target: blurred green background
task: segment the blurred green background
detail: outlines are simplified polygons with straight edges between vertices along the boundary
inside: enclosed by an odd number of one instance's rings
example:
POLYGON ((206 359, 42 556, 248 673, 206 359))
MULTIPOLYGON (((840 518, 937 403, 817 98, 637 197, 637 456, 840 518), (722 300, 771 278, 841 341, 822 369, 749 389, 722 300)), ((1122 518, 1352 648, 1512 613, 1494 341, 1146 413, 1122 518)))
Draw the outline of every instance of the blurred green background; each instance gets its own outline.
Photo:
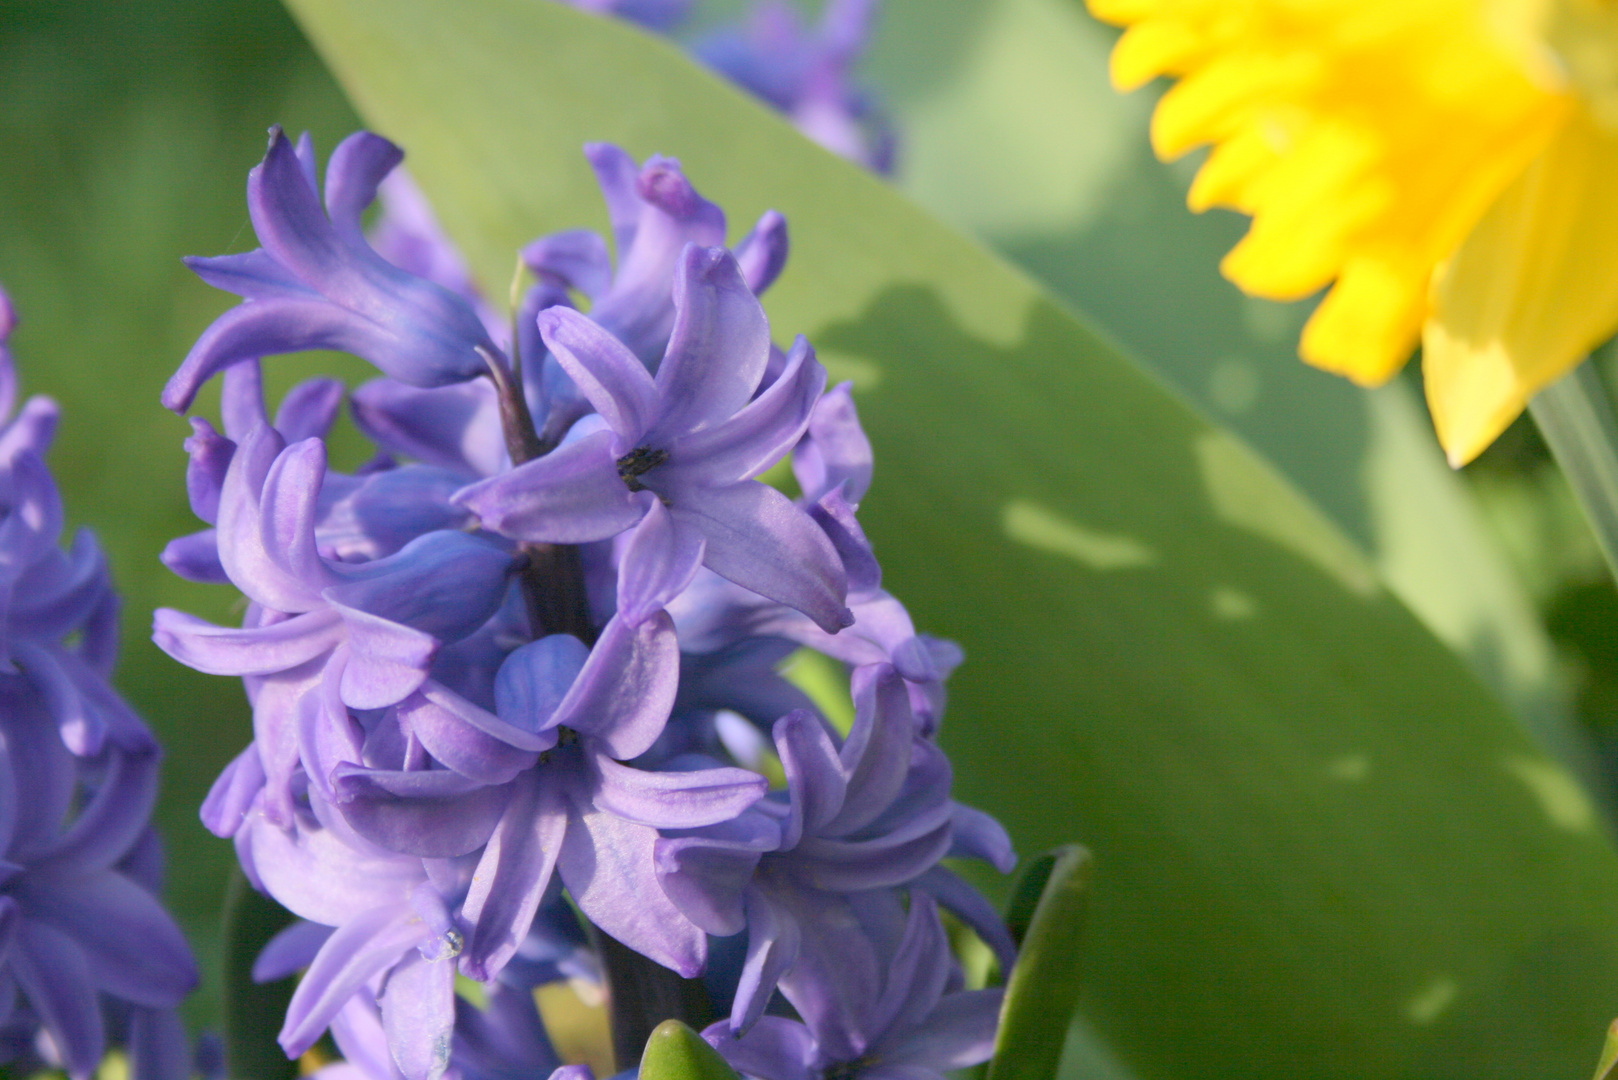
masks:
MULTIPOLYGON (((1529 426, 1521 424, 1464 476, 1445 469, 1410 378, 1370 394, 1300 365, 1292 350, 1306 310, 1245 299, 1217 276, 1216 262, 1244 228, 1234 215, 1190 216, 1182 201, 1195 161, 1163 166, 1151 159, 1145 136, 1151 93, 1120 98, 1106 85, 1105 57, 1115 33, 1089 20, 1076 0, 891 0, 866 70, 901 129, 899 186, 948 221, 986 241, 1044 280, 1188 398, 1267 455, 1365 550, 1394 591, 1493 687, 1534 735, 1603 791, 1618 705, 1618 602, 1572 504, 1529 426)), ((0 277, 23 316, 14 343, 26 390, 58 397, 66 413, 51 463, 66 492, 70 522, 94 527, 106 545, 125 598, 126 644, 119 685, 170 747, 159 821, 170 846, 169 895, 211 976, 190 1007, 194 1023, 216 1023, 218 1005, 212 965, 230 846, 202 831, 195 812, 215 774, 247 739, 245 699, 232 681, 198 675, 166 659, 147 640, 151 609, 165 604, 223 621, 233 616, 230 590, 183 584, 156 562, 166 540, 197 527, 184 501, 182 441, 188 426, 157 406, 158 391, 194 337, 234 299, 202 286, 177 260, 252 246, 242 189, 271 123, 312 131, 325 149, 359 122, 280 5, 267 0, 0 0, 0 277)), ((273 390, 318 369, 360 378, 363 366, 337 357, 303 357, 271 366, 273 390)), ((702 7, 690 34, 737 16, 740 0, 713 0, 702 7)), ((359 455, 351 431, 334 455, 340 465, 359 455)))

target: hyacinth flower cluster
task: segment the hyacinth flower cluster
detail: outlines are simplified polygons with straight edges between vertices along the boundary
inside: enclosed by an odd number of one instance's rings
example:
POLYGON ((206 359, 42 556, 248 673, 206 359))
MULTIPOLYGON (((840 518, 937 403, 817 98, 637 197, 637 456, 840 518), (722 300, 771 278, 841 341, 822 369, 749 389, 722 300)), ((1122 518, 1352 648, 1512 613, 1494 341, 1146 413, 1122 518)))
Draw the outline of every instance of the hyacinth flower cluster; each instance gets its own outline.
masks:
POLYGON ((1011 868, 1010 840, 993 819, 952 800, 950 763, 935 742, 959 648, 919 633, 890 592, 856 515, 872 479, 872 453, 847 386, 832 387, 807 340, 778 349, 759 299, 787 262, 786 222, 772 211, 730 249, 725 216, 665 157, 639 163, 614 146, 587 147, 610 214, 613 244, 586 230, 544 236, 522 251, 531 283, 508 327, 492 313, 415 188, 391 179, 402 152, 376 134, 354 134, 332 153, 321 190, 313 147, 275 132, 247 187, 258 250, 190 263, 206 281, 244 297, 202 336, 170 381, 164 403, 185 412, 206 380, 222 377, 222 423, 192 418, 188 491, 204 530, 172 542, 163 558, 182 577, 235 586, 249 601, 240 628, 160 609, 154 639, 177 660, 205 672, 242 677, 252 709, 252 741, 218 779, 202 811, 208 828, 233 840, 247 878, 299 918, 260 955, 259 978, 300 976, 279 1040, 296 1057, 329 1030, 345 1057, 333 1077, 533 1077, 559 1068, 531 990, 560 978, 601 980, 612 1002, 620 1068, 634 1066, 646 1029, 668 1016, 715 1021, 705 1034, 741 1070, 762 1080, 853 1075, 925 1077, 988 1059, 1002 992, 967 989, 940 919, 946 908, 1011 966, 1015 947, 993 907, 941 861, 964 856, 1011 868), (354 351, 384 373, 349 393, 329 378, 299 384, 269 413, 259 358, 316 347, 354 351), (856 718, 843 732, 779 668, 800 648, 845 664, 856 718), (329 468, 324 441, 345 400, 378 456, 350 475, 329 468), (799 492, 792 497, 758 479, 788 458, 799 492), (368 236, 360 216, 380 191, 386 211, 368 236), (484 984, 481 1002, 456 994, 457 975, 484 984))
POLYGON ((0 1064, 20 1072, 59 1067, 75 1080, 93 1076, 110 1044, 125 1048, 135 1080, 183 1080, 190 1067, 187 1037, 174 1009, 197 983, 197 970, 183 936, 160 902, 164 855, 150 822, 161 754, 152 733, 113 690, 108 680, 116 659, 119 607, 104 557, 89 532, 81 529, 65 552, 59 545, 64 516, 60 495, 44 461, 55 431, 59 409, 47 398, 33 397, 17 408, 18 381, 7 341, 16 322, 11 302, 0 290, 0 1064))
MULTIPOLYGON (((827 0, 817 25, 807 26, 799 8, 786 0, 761 0, 753 6, 744 25, 719 29, 700 38, 691 45, 694 57, 787 116, 806 135, 829 150, 882 174, 892 173, 897 139, 888 117, 854 78, 854 68, 866 50, 880 7, 880 0, 827 0)), ((576 8, 617 16, 661 32, 669 32, 686 20, 691 0, 569 0, 576 8)))

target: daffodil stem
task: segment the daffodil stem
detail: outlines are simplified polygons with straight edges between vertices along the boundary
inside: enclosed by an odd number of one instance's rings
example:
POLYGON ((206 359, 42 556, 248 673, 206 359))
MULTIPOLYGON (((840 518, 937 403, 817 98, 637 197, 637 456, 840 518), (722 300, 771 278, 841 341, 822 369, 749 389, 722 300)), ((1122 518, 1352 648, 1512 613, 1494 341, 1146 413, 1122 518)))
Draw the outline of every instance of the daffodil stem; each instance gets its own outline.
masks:
POLYGON ((1540 392, 1530 403, 1529 410, 1575 494, 1594 533, 1611 572, 1618 580, 1618 419, 1607 387, 1593 356, 1563 378, 1540 392))

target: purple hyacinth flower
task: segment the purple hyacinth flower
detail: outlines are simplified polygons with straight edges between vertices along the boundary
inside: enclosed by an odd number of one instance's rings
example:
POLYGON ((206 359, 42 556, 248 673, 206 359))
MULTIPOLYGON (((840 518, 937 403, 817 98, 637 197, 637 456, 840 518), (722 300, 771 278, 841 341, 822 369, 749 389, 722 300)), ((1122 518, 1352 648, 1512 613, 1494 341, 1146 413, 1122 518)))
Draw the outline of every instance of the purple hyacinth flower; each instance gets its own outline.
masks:
POLYGON ((261 424, 247 437, 230 461, 218 506, 218 552, 225 574, 254 602, 242 629, 221 627, 167 608, 154 613, 154 641, 177 660, 209 673, 247 676, 254 708, 256 764, 271 785, 267 810, 283 825, 290 820, 292 775, 300 760, 298 729, 299 701, 324 678, 331 659, 344 645, 338 691, 344 704, 363 709, 382 708, 405 699, 425 683, 440 647, 475 632, 498 609, 506 594, 514 557, 493 543, 460 531, 442 530, 423 535, 388 557, 354 565, 333 560, 320 551, 314 526, 325 473, 324 445, 314 437, 285 448, 280 433, 261 424))
MULTIPOLYGON (((592 300, 590 317, 627 346, 649 368, 655 368, 666 349, 676 315, 670 287, 686 246, 721 247, 726 243, 725 212, 696 192, 676 159, 654 156, 640 167, 627 152, 610 144, 591 144, 585 147, 606 201, 619 258, 615 269, 601 237, 584 229, 564 232, 538 239, 523 250, 524 261, 537 276, 578 290, 592 300)), ((783 217, 768 211, 735 251, 745 280, 755 294, 762 293, 778 275, 787 258, 787 235, 783 217)))
MULTIPOLYGON (((524 248, 524 260, 539 282, 526 293, 518 321, 519 331, 534 338, 520 343, 527 398, 543 436, 555 443, 589 408, 566 372, 544 354, 534 317, 544 307, 568 303, 568 290, 575 290, 591 300, 591 318, 615 335, 651 368, 665 352, 674 317, 671 281, 686 243, 713 246, 725 243, 726 220, 722 210, 696 192, 675 159, 653 156, 642 167, 620 147, 593 143, 585 148, 608 207, 617 253, 616 266, 602 237, 587 230, 571 230, 538 239, 524 248)), ((387 378, 362 385, 354 394, 354 417, 363 431, 387 451, 466 474, 469 479, 493 475, 509 467, 493 388, 482 380, 424 391, 387 378)), ((399 169, 381 187, 386 209, 372 240, 392 262, 465 296, 481 312, 488 310, 467 276, 464 259, 440 230, 427 205, 399 169)), ((748 287, 759 295, 779 276, 788 255, 787 225, 779 213, 767 211, 735 250, 748 287)), ((506 330, 491 326, 491 336, 504 345, 506 330)))
POLYGON ((512 652, 496 685, 502 713, 543 717, 541 729, 564 728, 572 734, 539 767, 516 779, 516 789, 482 856, 463 912, 471 931, 462 966, 470 977, 487 979, 516 953, 556 870, 585 915, 612 937, 688 977, 700 973, 707 953, 704 933, 665 898, 656 883, 652 857, 659 829, 707 826, 738 816, 763 795, 767 784, 758 774, 736 768, 698 768, 675 772, 651 772, 620 764, 645 752, 661 734, 673 703, 678 674, 678 649, 672 622, 659 603, 682 586, 696 567, 663 559, 671 515, 654 506, 626 549, 618 578, 618 609, 591 650, 568 635, 552 635, 512 652))
POLYGON ((946 1073, 984 1062, 993 1054, 1002 989, 965 990, 932 899, 913 894, 902 934, 892 945, 846 929, 839 940, 840 964, 823 972, 827 981, 814 996, 806 994, 794 1001, 805 1022, 765 1016, 744 1034, 737 1035, 725 1021, 709 1027, 703 1035, 740 1073, 755 1080, 944 1080, 946 1073))
POLYGON ((402 152, 389 141, 363 131, 340 143, 329 164, 323 209, 316 189, 312 148, 306 142, 300 151, 275 127, 264 161, 248 174, 249 213, 262 247, 244 254, 188 260, 188 264, 210 284, 243 297, 245 302, 222 315, 199 339, 163 391, 163 404, 176 411, 186 411, 200 386, 214 374, 247 358, 325 347, 355 353, 401 381, 418 386, 439 386, 473 379, 484 373, 495 346, 470 304, 447 289, 393 266, 368 245, 362 232, 361 213, 375 197, 378 184, 402 160, 402 152))
POLYGON ((156 796, 159 753, 152 743, 128 751, 110 741, 93 757, 74 756, 62 742, 45 695, 18 675, 0 675, 0 859, 6 871, 0 889, 0 1000, 13 1004, 20 990, 33 1017, 48 1031, 63 1068, 77 1080, 93 1075, 104 1054, 107 1029, 101 994, 140 1011, 127 1015, 146 1055, 154 1054, 171 1027, 165 1017, 197 983, 197 972, 184 938, 152 890, 151 856, 156 850, 147 822, 156 796))
POLYGON ((605 424, 572 439, 550 454, 467 489, 456 497, 490 529, 523 540, 576 544, 609 538, 639 523, 654 501, 668 506, 673 561, 696 561, 745 588, 800 610, 829 634, 850 624, 845 569, 825 531, 785 496, 754 479, 787 454, 806 428, 826 375, 801 337, 780 377, 754 399, 770 355, 768 322, 728 250, 689 246, 676 272, 674 295, 678 314, 669 346, 654 380, 629 350, 586 316, 556 307, 540 314, 540 329, 552 352, 596 408, 605 424))
POLYGON ((658 32, 667 32, 675 28, 689 14, 693 0, 567 0, 572 6, 598 14, 611 15, 636 22, 658 32))
POLYGON ((796 8, 782 0, 766 0, 756 5, 744 30, 721 31, 698 43, 693 50, 700 60, 786 114, 806 135, 833 151, 883 174, 892 171, 894 139, 886 119, 852 80, 852 70, 868 43, 881 0, 827 0, 818 28, 806 29, 796 8))
POLYGON ((941 751, 918 735, 905 684, 891 665, 878 664, 855 671, 856 722, 841 747, 823 720, 806 710, 788 714, 775 724, 775 744, 788 780, 787 802, 763 802, 746 816, 712 828, 667 835, 657 845, 657 872, 666 893, 691 920, 710 933, 725 936, 749 929, 748 954, 731 1016, 736 1031, 746 1030, 761 1014, 782 973, 796 965, 812 936, 803 929, 815 911, 835 905, 834 895, 890 888, 915 880, 937 864, 953 843, 953 805, 949 797, 951 770, 941 751))

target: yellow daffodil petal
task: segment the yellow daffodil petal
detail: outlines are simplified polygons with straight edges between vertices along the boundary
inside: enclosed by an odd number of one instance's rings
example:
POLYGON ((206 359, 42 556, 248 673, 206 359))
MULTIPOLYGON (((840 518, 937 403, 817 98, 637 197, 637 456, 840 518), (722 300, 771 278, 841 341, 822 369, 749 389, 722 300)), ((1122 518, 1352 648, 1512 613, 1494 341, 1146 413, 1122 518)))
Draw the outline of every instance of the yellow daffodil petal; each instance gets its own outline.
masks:
POLYGON ((1533 395, 1577 365, 1591 349, 1618 331, 1618 198, 1614 198, 1613 178, 1618 176, 1618 137, 1581 111, 1487 213, 1434 282, 1432 313, 1425 327, 1423 365, 1428 401, 1441 442, 1454 466, 1470 461, 1509 425, 1533 395))
POLYGON ((1276 299, 1295 299, 1337 282, 1306 329, 1299 349, 1307 361, 1365 383, 1381 382, 1398 370, 1418 339, 1432 273, 1457 248, 1494 201, 1547 145, 1574 110, 1570 94, 1549 88, 1524 61, 1523 43, 1501 33, 1487 3, 1476 0, 1089 0, 1097 18, 1129 26, 1114 56, 1114 80, 1135 86, 1158 74, 1181 77, 1162 100, 1153 121, 1153 144, 1162 157, 1174 157, 1199 144, 1215 146, 1188 195, 1193 210, 1225 205, 1253 216, 1251 231, 1222 264, 1225 274, 1248 293, 1276 299))

